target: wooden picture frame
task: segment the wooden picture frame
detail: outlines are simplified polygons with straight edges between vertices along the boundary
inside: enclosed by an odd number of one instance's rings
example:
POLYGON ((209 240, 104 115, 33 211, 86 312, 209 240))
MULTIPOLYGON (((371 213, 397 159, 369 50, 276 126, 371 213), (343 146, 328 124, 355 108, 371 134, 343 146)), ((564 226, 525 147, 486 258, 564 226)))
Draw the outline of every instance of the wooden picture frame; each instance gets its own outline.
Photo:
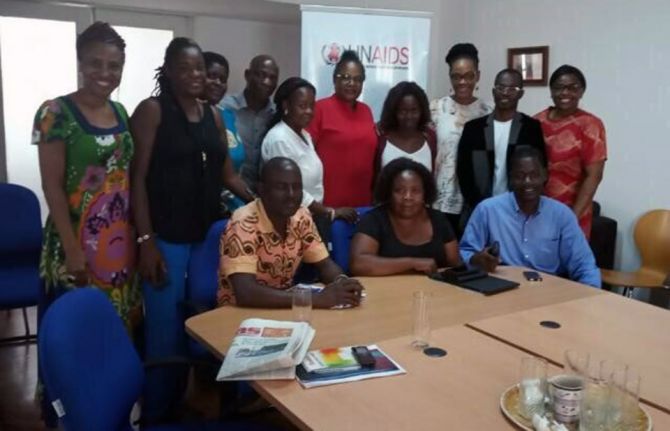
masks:
POLYGON ((524 86, 546 86, 548 81, 549 46, 538 46, 534 47, 508 48, 508 68, 516 69, 521 72, 524 86))

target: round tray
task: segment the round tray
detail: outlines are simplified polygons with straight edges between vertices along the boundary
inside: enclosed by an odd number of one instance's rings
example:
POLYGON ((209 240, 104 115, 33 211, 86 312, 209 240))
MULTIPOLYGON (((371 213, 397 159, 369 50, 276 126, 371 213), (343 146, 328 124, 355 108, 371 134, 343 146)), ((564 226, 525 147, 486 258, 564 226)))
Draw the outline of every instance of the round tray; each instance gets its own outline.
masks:
MULTIPOLYGON (((504 415, 513 423, 521 429, 529 431, 534 431, 534 429, 531 422, 524 418, 519 411, 519 389, 518 385, 513 385, 504 391, 500 399, 500 408, 504 415)), ((645 410, 639 406, 637 427, 633 431, 652 431, 652 422, 651 418, 645 410)), ((576 426, 565 425, 570 430, 577 430, 576 426)))

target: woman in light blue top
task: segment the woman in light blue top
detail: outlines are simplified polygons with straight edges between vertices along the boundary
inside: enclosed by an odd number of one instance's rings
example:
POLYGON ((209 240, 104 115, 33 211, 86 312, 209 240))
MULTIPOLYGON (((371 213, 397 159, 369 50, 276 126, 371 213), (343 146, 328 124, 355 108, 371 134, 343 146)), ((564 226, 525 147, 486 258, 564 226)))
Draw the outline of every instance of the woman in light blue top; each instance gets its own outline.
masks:
MULTIPOLYGON (((233 165, 234 171, 239 174, 243 163, 245 159, 245 152, 243 143, 241 138, 237 131, 235 112, 224 108, 219 103, 223 98, 227 90, 227 85, 229 74, 229 64, 225 57, 219 54, 212 52, 203 53, 207 73, 205 91, 205 98, 212 105, 216 107, 219 114, 227 131, 228 153, 233 165)), ((222 192, 222 204, 224 213, 231 213, 238 208, 244 205, 243 201, 228 190, 224 189, 222 192)))

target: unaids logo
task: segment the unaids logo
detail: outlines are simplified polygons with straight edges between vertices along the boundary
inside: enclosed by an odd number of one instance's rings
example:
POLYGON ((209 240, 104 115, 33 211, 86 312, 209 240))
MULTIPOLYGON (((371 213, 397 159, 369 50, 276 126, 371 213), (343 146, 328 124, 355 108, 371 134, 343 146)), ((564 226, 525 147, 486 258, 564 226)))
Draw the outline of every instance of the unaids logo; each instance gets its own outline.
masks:
POLYGON ((370 44, 372 45, 344 45, 334 42, 323 44, 321 51, 321 55, 325 64, 331 66, 336 64, 345 50, 352 50, 357 53, 365 67, 381 68, 407 69, 410 59, 410 49, 406 46, 384 45, 370 44))
POLYGON ((322 57, 325 63, 329 65, 335 65, 339 60, 341 55, 344 50, 341 46, 336 43, 329 44, 325 44, 322 48, 322 57))

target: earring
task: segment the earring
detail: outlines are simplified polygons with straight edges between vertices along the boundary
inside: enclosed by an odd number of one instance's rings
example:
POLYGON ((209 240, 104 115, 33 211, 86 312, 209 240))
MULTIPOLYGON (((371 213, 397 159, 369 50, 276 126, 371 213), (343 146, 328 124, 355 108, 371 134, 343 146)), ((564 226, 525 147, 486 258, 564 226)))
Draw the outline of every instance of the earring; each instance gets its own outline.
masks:
POLYGON ((479 89, 478 85, 476 85, 475 90, 476 91, 480 90, 479 89))
POLYGON ((285 109, 283 113, 285 114, 283 115, 288 115, 288 109, 285 109))
POLYGON ((452 88, 450 88, 449 93, 450 96, 454 94, 454 89, 452 88))

